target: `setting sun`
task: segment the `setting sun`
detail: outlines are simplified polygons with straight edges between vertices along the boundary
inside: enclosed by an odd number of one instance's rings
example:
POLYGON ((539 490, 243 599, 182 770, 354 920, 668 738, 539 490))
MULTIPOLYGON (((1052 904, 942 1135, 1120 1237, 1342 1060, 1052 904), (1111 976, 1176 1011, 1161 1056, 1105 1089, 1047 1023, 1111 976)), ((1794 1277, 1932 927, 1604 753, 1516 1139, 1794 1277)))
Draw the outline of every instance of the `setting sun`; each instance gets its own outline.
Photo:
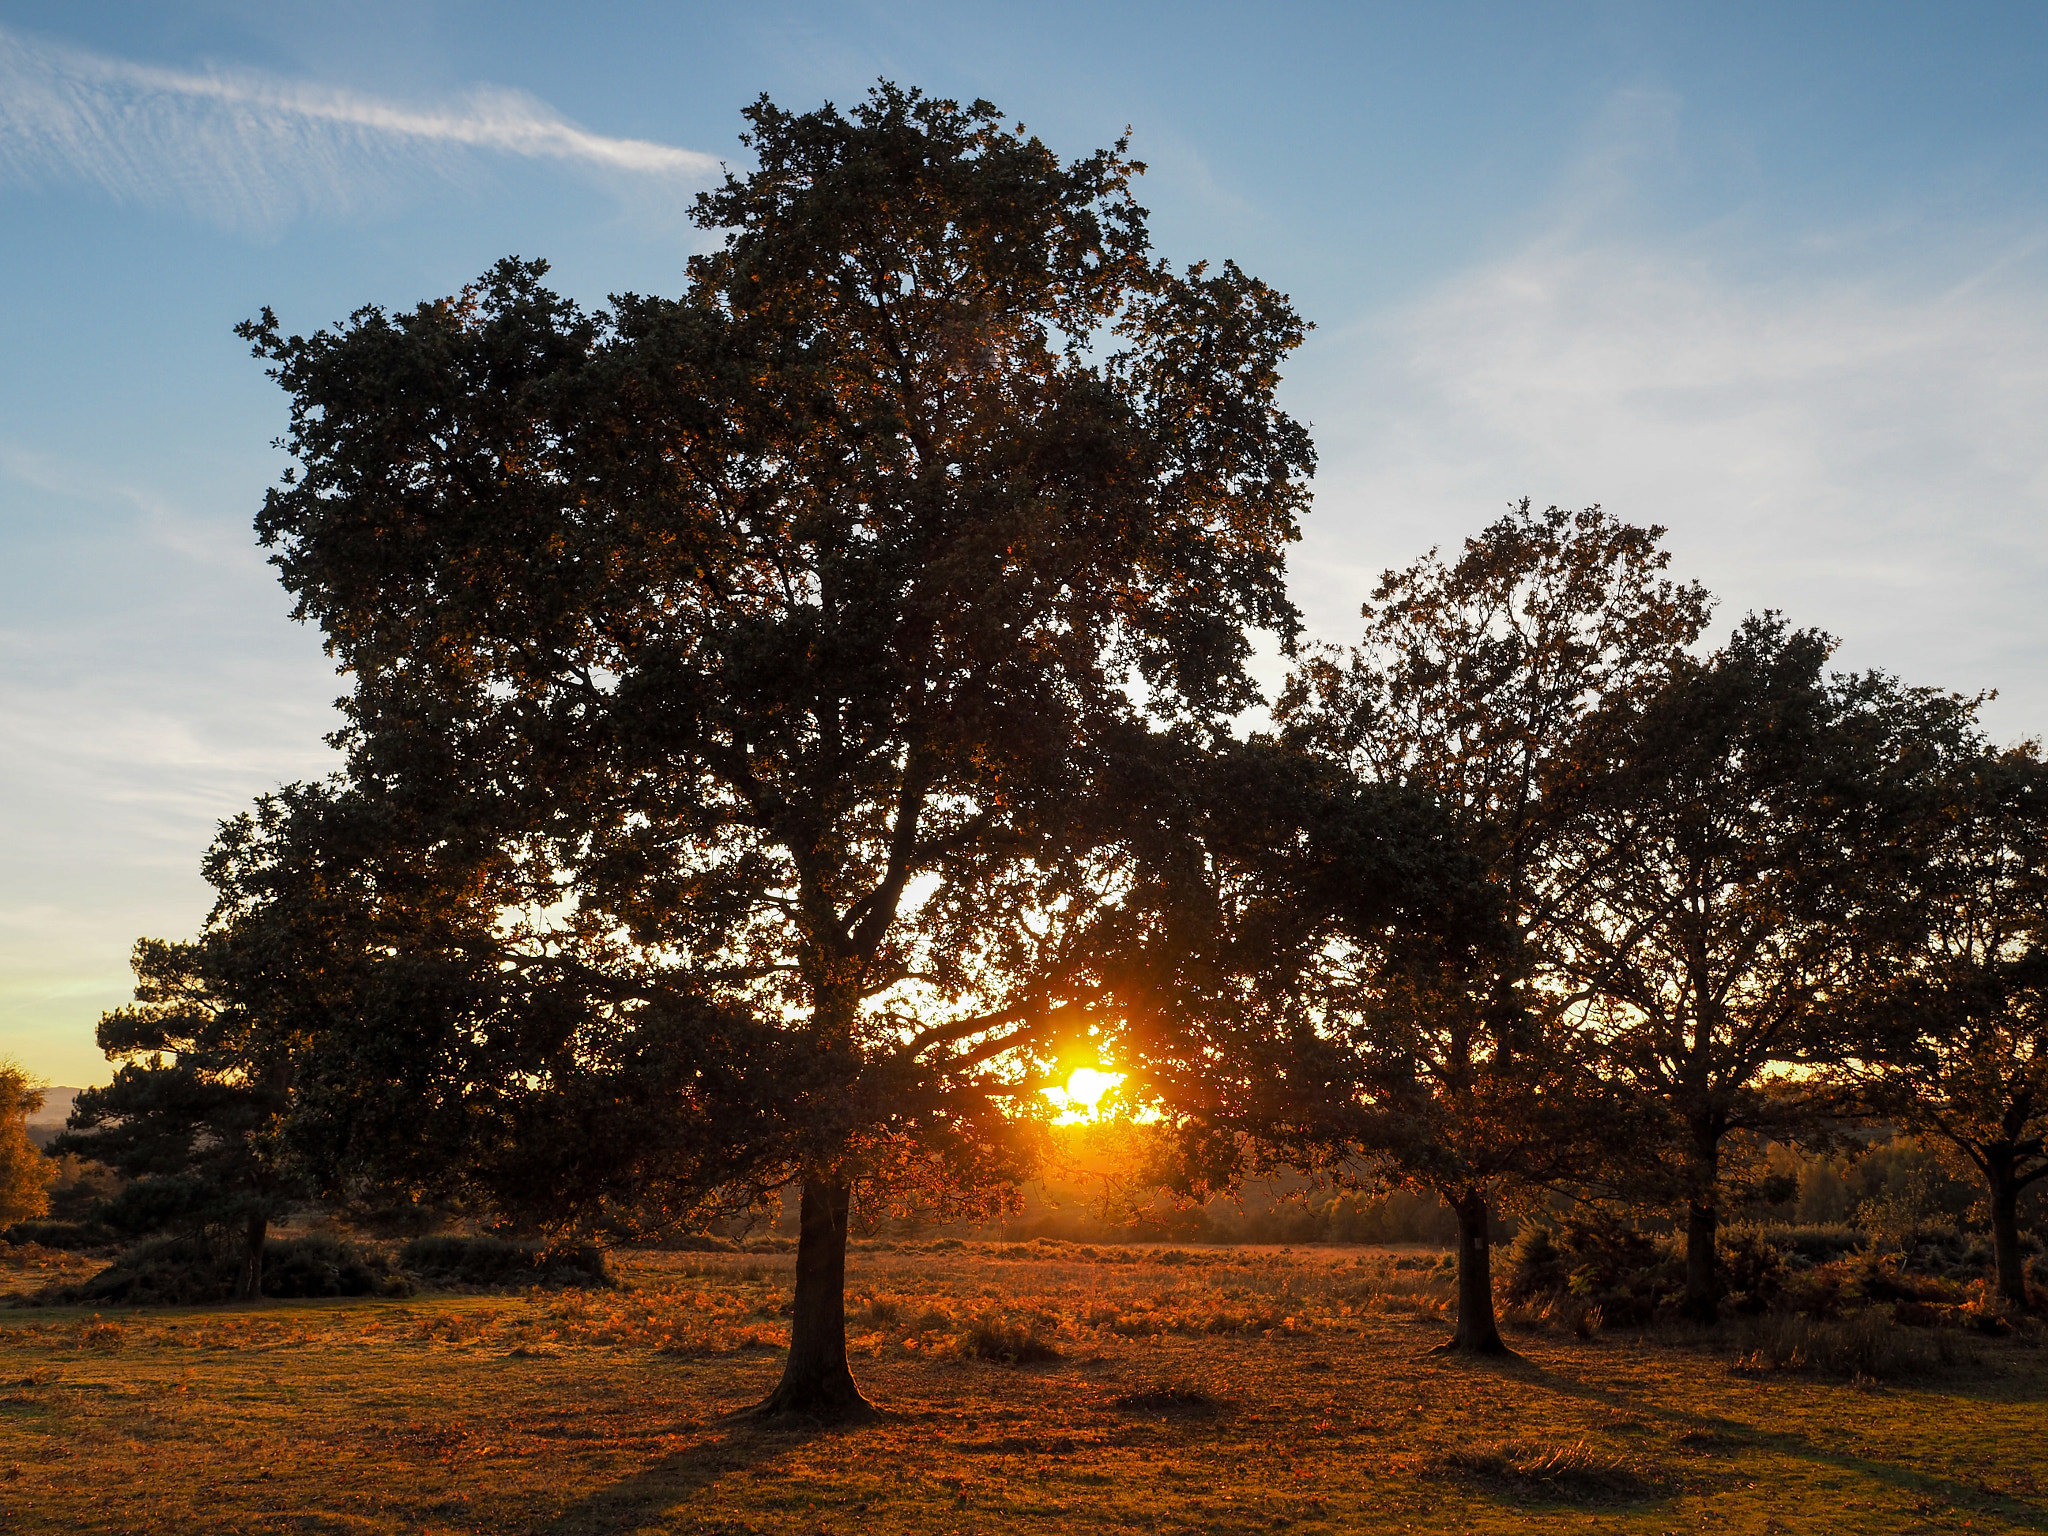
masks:
POLYGON ((1125 1074, 1105 1071, 1091 1067, 1079 1067, 1071 1073, 1064 1088, 1046 1089, 1049 1098, 1063 1110, 1061 1118, 1068 1121, 1094 1118, 1100 1101, 1106 1093, 1124 1081, 1125 1074))

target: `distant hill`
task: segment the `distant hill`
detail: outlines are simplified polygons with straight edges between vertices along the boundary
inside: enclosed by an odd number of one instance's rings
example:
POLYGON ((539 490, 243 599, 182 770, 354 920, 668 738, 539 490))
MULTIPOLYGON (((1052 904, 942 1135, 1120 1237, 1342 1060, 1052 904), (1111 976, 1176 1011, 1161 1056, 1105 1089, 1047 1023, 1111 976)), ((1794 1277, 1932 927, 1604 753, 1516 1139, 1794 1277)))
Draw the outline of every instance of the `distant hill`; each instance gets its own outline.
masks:
POLYGON ((31 1142, 38 1146, 46 1146, 64 1128, 79 1088, 59 1086, 45 1089, 43 1108, 27 1117, 27 1126, 31 1142))
POLYGON ((67 1120, 76 1096, 81 1090, 77 1088, 60 1086, 44 1089, 44 1103, 42 1109, 29 1116, 27 1123, 31 1128, 47 1126, 61 1128, 67 1120))

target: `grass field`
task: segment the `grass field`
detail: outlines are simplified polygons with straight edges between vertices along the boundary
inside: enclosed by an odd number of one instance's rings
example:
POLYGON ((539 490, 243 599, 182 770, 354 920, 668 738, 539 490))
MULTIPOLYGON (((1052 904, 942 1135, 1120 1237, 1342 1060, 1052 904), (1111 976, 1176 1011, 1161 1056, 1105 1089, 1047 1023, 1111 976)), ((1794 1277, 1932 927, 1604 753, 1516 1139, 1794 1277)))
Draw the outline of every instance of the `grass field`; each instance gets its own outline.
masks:
POLYGON ((858 1250, 849 1264, 855 1368, 883 1413, 849 1428, 780 1428, 729 1417, 773 1385, 791 1262, 788 1256, 625 1254, 619 1291, 262 1304, 244 1308, 89 1315, 55 1310, 0 1311, 0 1529, 120 1532, 648 1532, 1361 1531, 2048 1531, 2048 1352, 2021 1340, 1974 1344, 1972 1363, 1889 1385, 1773 1370, 1741 1355, 1623 1337, 1509 1329, 1522 1360, 1468 1365, 1425 1353, 1442 1335, 1446 1277, 1433 1257, 1349 1249, 1164 1251, 975 1245, 858 1250))

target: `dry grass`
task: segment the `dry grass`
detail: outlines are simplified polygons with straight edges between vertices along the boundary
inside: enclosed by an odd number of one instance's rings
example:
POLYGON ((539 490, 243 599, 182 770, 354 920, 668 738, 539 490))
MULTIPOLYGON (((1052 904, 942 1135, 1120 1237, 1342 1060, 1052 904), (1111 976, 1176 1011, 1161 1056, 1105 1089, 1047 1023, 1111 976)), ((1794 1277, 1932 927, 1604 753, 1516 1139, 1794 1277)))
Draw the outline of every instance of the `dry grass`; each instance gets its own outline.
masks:
POLYGON ((137 1313, 0 1312, 0 1529, 129 1532, 801 1532, 1280 1531, 1507 1531, 1563 1524, 1610 1531, 2048 1531, 2040 1452, 2048 1426, 2048 1362, 2024 1339, 1978 1342, 1974 1367, 1898 1388, 1757 1368, 1754 1359, 1559 1327, 1513 1335, 1525 1359, 1477 1366, 1424 1355, 1441 1336, 1449 1276, 1428 1256, 1329 1250, 1172 1253, 1037 1247, 862 1250, 850 1262, 851 1340, 864 1386, 889 1411, 849 1429, 778 1429, 727 1416, 765 1393, 779 1368, 791 1260, 738 1254, 626 1254, 621 1291, 305 1302, 137 1313), (1059 1352, 1034 1365, 974 1341, 1011 1327, 1059 1352))

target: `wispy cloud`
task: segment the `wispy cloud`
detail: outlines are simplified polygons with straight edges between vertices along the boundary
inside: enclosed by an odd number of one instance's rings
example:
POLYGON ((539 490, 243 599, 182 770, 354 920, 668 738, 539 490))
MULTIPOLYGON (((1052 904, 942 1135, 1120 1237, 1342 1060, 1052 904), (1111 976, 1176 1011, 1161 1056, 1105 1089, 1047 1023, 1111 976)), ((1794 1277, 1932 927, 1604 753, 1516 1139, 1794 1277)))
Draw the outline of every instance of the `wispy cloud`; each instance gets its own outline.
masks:
POLYGON ((471 89, 452 102, 411 106, 328 85, 237 69, 178 70, 107 57, 0 30, 0 180, 26 185, 86 182, 119 199, 183 206, 215 222, 243 229, 271 229, 305 209, 350 210, 405 177, 463 178, 482 154, 551 161, 605 176, 692 182, 714 175, 719 162, 711 155, 656 142, 609 137, 577 125, 526 93, 494 87, 471 89))
POLYGON ((1319 419, 1321 509, 1296 573, 1313 624, 1339 639, 1355 632, 1357 606, 1379 571, 1436 543, 1451 547, 1518 494, 1568 504, 1599 502, 1632 521, 1668 524, 1677 564, 1721 593, 1724 619, 1766 606, 1844 637, 1843 663, 1892 669, 1914 682, 2002 692, 1991 721, 2005 735, 2048 728, 2048 485, 2048 284, 2039 229, 1972 229, 1906 217, 1884 232, 1772 228, 1744 220, 1683 232, 1615 234, 1632 171, 1603 164, 1520 247, 1451 276, 1418 300, 1334 339, 1353 377, 1340 408, 1319 419))

